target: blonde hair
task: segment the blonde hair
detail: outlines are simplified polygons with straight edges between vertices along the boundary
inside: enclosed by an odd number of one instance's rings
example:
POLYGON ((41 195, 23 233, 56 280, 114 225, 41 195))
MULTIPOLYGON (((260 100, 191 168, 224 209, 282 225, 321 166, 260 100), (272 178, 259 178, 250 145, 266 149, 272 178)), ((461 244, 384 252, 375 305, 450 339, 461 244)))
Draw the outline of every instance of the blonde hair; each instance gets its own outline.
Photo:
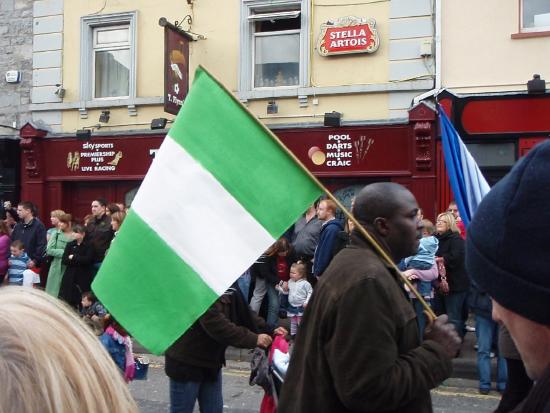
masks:
POLYGON ((56 210, 51 211, 50 216, 55 218, 60 219, 60 217, 66 214, 63 210, 58 209, 56 210))
POLYGON ((0 290, 0 402, 0 412, 59 413, 70 413, 115 412, 130 413, 139 411, 118 369, 97 338, 73 312, 60 301, 39 290, 20 287, 5 287, 0 290))
POLYGON ((448 212, 438 214, 437 219, 438 221, 442 221, 446 223, 450 231, 458 233, 460 233, 460 231, 458 228, 456 224, 456 220, 453 214, 448 212))
POLYGON ((67 213, 62 215, 58 218, 61 223, 65 223, 69 225, 69 227, 72 222, 72 215, 67 213))
POLYGON ((302 261, 298 261, 292 264, 290 270, 295 269, 295 271, 301 275, 301 278, 307 278, 307 268, 306 264, 302 261))

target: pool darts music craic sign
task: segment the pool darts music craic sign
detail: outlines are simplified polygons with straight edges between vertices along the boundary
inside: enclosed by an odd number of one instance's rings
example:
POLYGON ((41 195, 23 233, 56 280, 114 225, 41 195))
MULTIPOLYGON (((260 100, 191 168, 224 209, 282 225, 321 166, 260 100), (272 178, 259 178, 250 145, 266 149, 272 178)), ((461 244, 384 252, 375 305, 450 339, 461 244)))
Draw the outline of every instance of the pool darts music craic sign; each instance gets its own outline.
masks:
POLYGON ((376 21, 372 18, 365 18, 350 16, 328 21, 322 24, 317 47, 318 52, 322 56, 326 56, 357 53, 373 53, 379 48, 380 42, 379 36, 376 27, 376 21))

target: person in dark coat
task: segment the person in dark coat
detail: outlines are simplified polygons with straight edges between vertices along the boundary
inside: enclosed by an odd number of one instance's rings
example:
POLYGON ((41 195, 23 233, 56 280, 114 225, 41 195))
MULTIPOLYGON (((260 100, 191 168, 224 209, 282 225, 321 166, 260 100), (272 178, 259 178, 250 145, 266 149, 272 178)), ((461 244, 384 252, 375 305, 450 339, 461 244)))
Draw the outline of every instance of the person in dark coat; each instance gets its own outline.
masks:
POLYGON ((22 241, 25 246, 25 250, 30 259, 28 266, 29 268, 40 267, 45 257, 47 241, 46 230, 44 225, 36 216, 35 206, 30 202, 22 202, 18 204, 17 211, 20 220, 15 226, 11 235, 11 241, 17 240, 22 241))
POLYGON ((85 238, 86 235, 84 226, 76 225, 72 228, 74 240, 67 244, 62 258, 62 262, 66 267, 61 283, 59 298, 65 301, 73 307, 77 308, 81 300, 81 296, 83 292, 91 291, 91 285, 95 273, 93 267, 94 250, 85 238))
POLYGON ((550 230, 550 141, 536 146, 512 168, 510 172, 492 188, 479 205, 468 228, 468 241, 466 245, 466 263, 468 272, 474 282, 492 298, 492 316, 494 320, 504 325, 511 335, 523 361, 527 374, 535 383, 528 396, 514 412, 543 413, 550 412, 550 255, 548 251, 548 234, 550 230))
POLYGON ((340 232, 344 230, 342 222, 335 218, 336 212, 336 204, 333 200, 325 199, 320 202, 317 211, 318 219, 323 222, 320 233, 319 241, 315 250, 313 264, 313 275, 317 278, 321 276, 331 261, 334 255, 334 246, 338 237, 340 232))
POLYGON ((271 331, 266 331, 266 323, 250 311, 236 283, 215 302, 165 353, 165 372, 170 379, 170 413, 192 413, 197 399, 202 413, 221 413, 223 409, 221 369, 225 364, 225 351, 228 345, 243 348, 253 348, 257 346, 267 349, 272 341, 271 336, 265 333, 287 334, 286 330, 281 327, 271 331))
POLYGON ((107 207, 107 201, 101 197, 92 202, 91 207, 93 217, 89 221, 86 226, 86 234, 87 242, 92 246, 94 254, 94 265, 95 271, 97 271, 104 259, 107 251, 113 238, 114 234, 111 224, 111 217, 106 213, 107 207))
MULTIPOLYGON (((445 315, 440 317, 424 332, 424 341, 420 343, 415 311, 407 296, 401 277, 393 267, 381 259, 356 227, 352 233, 351 244, 336 255, 321 278, 305 311, 282 389, 278 411, 285 413, 315 413, 378 412, 423 413, 432 411, 430 391, 451 375, 451 360, 461 341, 445 315)), ((417 218, 418 205, 413 195, 403 186, 392 183, 377 183, 366 186, 357 196, 353 210, 355 216, 395 262, 416 253, 423 226, 417 218)))
POLYGON ((263 299, 267 294, 268 302, 266 320, 269 326, 273 328, 277 327, 279 320, 279 296, 275 287, 282 280, 288 280, 289 269, 288 256, 290 247, 288 241, 283 236, 268 248, 266 252, 259 257, 250 268, 251 277, 255 280, 255 286, 250 303, 250 308, 257 314, 259 314, 263 299))
POLYGON ((436 314, 447 314, 451 323, 453 323, 460 336, 464 338, 466 318, 465 320, 463 309, 466 305, 466 302, 470 285, 469 279, 465 269, 465 253, 464 240, 461 236, 453 214, 447 212, 438 215, 436 222, 436 236, 439 242, 439 246, 435 256, 439 257, 443 257, 449 289, 448 295, 437 292, 434 298, 434 307, 436 314))

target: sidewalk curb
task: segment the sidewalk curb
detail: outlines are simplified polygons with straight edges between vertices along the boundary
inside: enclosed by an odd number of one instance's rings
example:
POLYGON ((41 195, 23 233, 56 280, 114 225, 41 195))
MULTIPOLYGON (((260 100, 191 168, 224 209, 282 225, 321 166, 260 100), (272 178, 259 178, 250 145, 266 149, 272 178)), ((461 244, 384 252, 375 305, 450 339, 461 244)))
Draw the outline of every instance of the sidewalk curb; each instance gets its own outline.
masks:
MULTIPOLYGON (((456 379, 478 380, 477 363, 477 354, 473 347, 476 340, 475 333, 467 333, 462 346, 461 356, 452 360, 453 370, 451 378, 456 379)), ((234 362, 241 363, 250 363, 252 356, 252 351, 249 349, 243 349, 232 347, 228 347, 225 355, 228 363, 234 362)), ((149 351, 138 343, 134 341, 133 347, 136 354, 145 354, 156 361, 164 363, 164 357, 150 355, 149 351)), ((492 365, 494 371, 496 363, 493 359, 492 365)))

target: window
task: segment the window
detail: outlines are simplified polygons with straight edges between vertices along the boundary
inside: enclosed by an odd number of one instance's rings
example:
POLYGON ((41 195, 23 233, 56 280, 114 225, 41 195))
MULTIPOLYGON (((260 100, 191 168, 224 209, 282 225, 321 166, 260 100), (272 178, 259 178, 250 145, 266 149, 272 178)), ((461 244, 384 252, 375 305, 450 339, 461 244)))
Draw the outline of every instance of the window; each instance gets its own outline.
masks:
POLYGON ((469 143, 466 145, 475 160, 480 168, 489 167, 508 167, 513 165, 516 161, 516 147, 514 143, 510 142, 511 143, 483 143, 479 144, 475 143, 469 143))
MULTIPOLYGON (((254 21, 254 40, 253 45, 254 65, 253 69, 254 75, 253 88, 264 87, 299 86, 300 45, 300 24, 299 11, 290 16, 286 13, 270 13, 262 14, 262 19, 254 21)), ((251 15, 249 19, 257 17, 257 15, 251 15)))
POLYGON ((86 16, 81 19, 81 100, 102 99, 122 99, 135 97, 136 72, 135 63, 135 42, 136 12, 99 16, 86 16))
POLYGON ((129 97, 129 77, 131 65, 131 54, 129 38, 129 26, 117 26, 115 27, 101 27, 93 29, 93 44, 94 72, 93 76, 94 84, 94 91, 93 98, 122 97, 129 97))
POLYGON ((242 20, 241 29, 241 62, 240 92, 255 91, 260 93, 257 97, 261 97, 262 90, 268 93, 270 97, 280 95, 277 90, 291 89, 306 86, 307 82, 308 48, 308 32, 307 25, 309 10, 308 1, 288 0, 243 0, 241 14, 242 20))
POLYGON ((521 32, 550 31, 550 1, 546 0, 521 0, 521 32))

